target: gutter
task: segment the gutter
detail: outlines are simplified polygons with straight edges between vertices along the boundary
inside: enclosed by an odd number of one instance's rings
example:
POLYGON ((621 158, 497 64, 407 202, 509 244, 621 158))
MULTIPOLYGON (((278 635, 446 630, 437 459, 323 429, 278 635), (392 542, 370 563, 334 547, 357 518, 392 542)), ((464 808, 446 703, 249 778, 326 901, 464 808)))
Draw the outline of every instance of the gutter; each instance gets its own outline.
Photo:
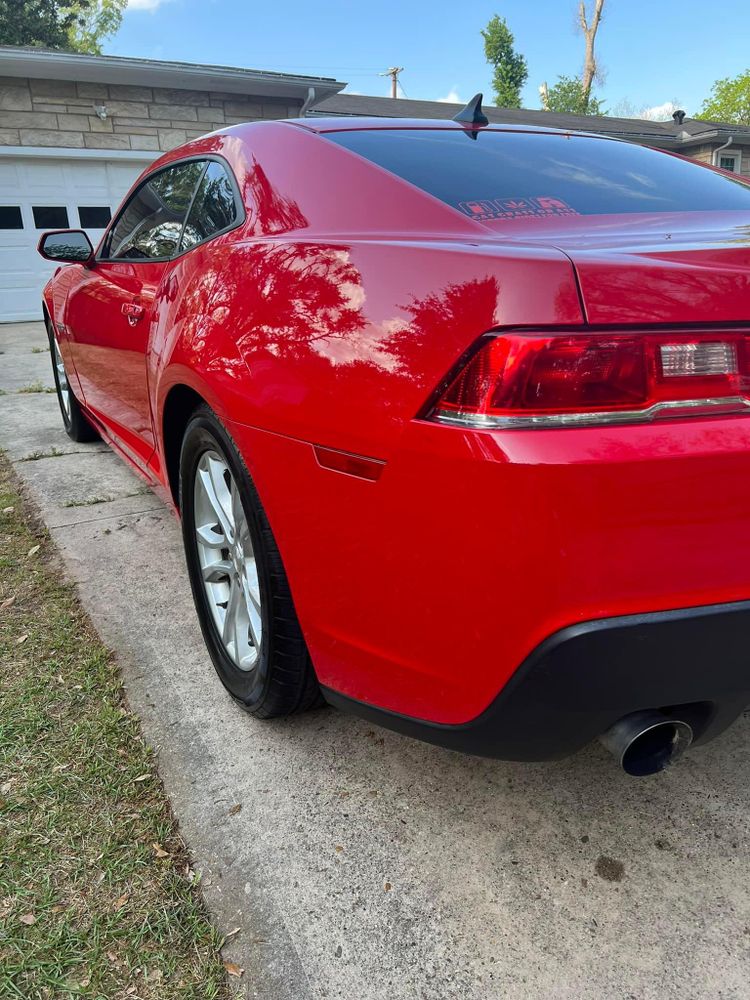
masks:
POLYGON ((727 141, 722 145, 718 147, 713 151, 712 156, 712 165, 715 167, 719 165, 719 154, 724 150, 728 148, 733 142, 734 136, 730 135, 727 141))

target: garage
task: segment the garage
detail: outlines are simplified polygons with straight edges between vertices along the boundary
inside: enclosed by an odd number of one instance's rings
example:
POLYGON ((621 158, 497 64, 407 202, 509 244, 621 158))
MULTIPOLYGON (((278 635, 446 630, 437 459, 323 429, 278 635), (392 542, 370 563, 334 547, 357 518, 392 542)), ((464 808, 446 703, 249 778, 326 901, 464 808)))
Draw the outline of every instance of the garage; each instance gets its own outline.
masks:
POLYGON ((33 157, 0 157, 0 296, 4 320, 15 321, 38 319, 41 313, 41 289, 55 265, 41 258, 35 251, 41 232, 51 229, 83 228, 96 245, 119 202, 149 160, 108 160, 85 158, 33 157))
POLYGON ((0 45, 2 72, 0 79, 0 322, 34 320, 40 317, 40 292, 53 267, 35 253, 40 233, 49 229, 84 228, 96 244, 113 212, 141 170, 163 153, 214 130, 244 121, 298 117, 314 104, 340 91, 345 85, 334 79, 240 68, 77 53, 0 45))

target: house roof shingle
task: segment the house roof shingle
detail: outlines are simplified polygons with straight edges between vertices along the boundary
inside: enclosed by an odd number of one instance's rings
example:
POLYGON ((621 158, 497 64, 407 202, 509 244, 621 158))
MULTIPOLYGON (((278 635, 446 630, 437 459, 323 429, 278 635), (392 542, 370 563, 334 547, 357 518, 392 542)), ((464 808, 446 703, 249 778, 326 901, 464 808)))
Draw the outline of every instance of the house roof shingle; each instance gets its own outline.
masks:
MULTIPOLYGON (((745 135, 750 143, 750 127, 685 118, 681 126, 674 120, 660 122, 641 119, 565 114, 536 110, 498 108, 485 105, 483 110, 492 124, 525 125, 604 134, 674 148, 691 143, 699 136, 745 135)), ((308 114, 312 116, 348 116, 413 118, 449 120, 462 109, 462 105, 447 103, 338 93, 318 102, 308 114)))

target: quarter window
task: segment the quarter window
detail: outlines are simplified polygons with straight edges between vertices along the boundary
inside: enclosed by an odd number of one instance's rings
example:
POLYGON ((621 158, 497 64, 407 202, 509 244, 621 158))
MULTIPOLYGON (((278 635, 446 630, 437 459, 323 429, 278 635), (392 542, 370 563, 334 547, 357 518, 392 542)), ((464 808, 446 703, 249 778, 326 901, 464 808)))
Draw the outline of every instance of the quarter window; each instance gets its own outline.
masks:
POLYGON ((206 239, 231 227, 237 220, 237 210, 233 185, 225 168, 217 161, 210 161, 200 184, 186 223, 180 248, 183 252, 206 239))
POLYGON ((160 171, 141 186, 126 205, 110 235, 106 253, 109 258, 138 260, 159 259, 169 259, 177 253, 186 216, 196 188, 206 165, 204 161, 191 161, 160 171))

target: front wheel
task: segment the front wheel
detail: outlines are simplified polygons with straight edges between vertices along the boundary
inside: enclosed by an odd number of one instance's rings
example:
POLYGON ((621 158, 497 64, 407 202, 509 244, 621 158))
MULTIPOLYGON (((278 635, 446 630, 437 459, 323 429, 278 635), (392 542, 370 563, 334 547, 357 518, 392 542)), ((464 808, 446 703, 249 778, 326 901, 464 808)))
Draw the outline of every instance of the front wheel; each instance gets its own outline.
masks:
POLYGON ((69 383, 65 366, 57 341, 50 322, 48 320, 47 327, 56 392, 65 431, 74 442, 90 442, 95 440, 100 436, 85 417, 69 383))
POLYGON ((209 407, 200 407, 191 419, 184 434, 180 464, 180 504, 184 545, 192 591, 203 635, 220 680, 239 704, 250 713, 263 718, 292 714, 320 703, 320 692, 296 615, 282 561, 262 505, 244 463, 231 438, 209 407))

